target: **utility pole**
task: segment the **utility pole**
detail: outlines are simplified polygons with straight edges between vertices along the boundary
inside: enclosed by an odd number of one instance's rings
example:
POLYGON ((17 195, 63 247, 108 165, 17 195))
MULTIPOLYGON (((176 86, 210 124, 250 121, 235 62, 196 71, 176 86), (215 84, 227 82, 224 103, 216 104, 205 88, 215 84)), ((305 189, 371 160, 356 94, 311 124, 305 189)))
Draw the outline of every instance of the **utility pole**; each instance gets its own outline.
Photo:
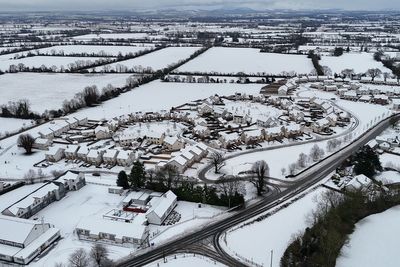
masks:
POLYGON ((270 267, 272 267, 273 261, 273 250, 271 250, 271 258, 270 256, 271 260, 270 263, 270 267))

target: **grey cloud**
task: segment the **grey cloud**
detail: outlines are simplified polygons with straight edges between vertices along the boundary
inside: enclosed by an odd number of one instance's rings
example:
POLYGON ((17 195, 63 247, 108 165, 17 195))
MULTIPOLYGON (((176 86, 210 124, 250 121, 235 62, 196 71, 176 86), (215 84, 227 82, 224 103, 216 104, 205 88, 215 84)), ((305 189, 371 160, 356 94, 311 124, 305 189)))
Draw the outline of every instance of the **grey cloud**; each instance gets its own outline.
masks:
POLYGON ((139 9, 158 9, 174 7, 176 8, 189 7, 198 7, 217 6, 221 7, 226 6, 230 7, 235 6, 248 7, 260 9, 288 8, 291 9, 307 9, 332 8, 358 10, 365 10, 400 9, 400 1, 386 0, 375 1, 369 0, 354 0, 350 1, 346 0, 259 0, 234 0, 230 1, 220 0, 0 0, 0 10, 35 10, 91 10, 114 9, 119 9, 123 10, 130 9, 134 10, 139 9))

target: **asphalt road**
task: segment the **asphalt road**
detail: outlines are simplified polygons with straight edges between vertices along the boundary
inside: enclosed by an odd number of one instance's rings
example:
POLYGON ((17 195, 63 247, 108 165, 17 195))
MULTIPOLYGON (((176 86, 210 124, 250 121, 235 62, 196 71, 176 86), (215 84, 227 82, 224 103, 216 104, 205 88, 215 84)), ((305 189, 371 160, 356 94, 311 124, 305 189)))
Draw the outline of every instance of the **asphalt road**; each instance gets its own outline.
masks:
MULTIPOLYGON (((390 125, 390 119, 391 118, 387 118, 366 132, 360 137, 347 146, 298 175, 297 182, 290 186, 285 190, 269 196, 237 212, 233 212, 231 216, 215 223, 209 224, 199 231, 178 237, 176 239, 159 246, 141 251, 137 254, 120 261, 117 266, 125 267, 132 266, 136 267, 143 266, 163 257, 163 256, 175 253, 186 249, 192 245, 199 243, 203 240, 208 239, 218 240, 218 236, 230 228, 238 224, 263 213, 273 208, 283 201, 290 199, 300 194, 319 182, 338 167, 342 162, 354 152, 381 133, 385 129, 390 125)), ((221 261, 230 266, 247 266, 223 251, 218 242, 213 241, 217 251, 220 255, 221 261)), ((400 120, 400 114, 391 117, 400 120)))

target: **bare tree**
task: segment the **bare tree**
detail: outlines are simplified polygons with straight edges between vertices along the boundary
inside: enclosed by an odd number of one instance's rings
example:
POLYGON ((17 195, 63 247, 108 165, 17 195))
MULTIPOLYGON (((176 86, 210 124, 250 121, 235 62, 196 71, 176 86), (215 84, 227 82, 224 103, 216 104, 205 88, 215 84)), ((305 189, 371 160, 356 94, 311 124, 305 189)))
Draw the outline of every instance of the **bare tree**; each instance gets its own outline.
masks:
POLYGON ((85 267, 89 266, 89 258, 85 250, 81 248, 75 251, 70 255, 68 260, 70 264, 71 267, 85 267))
POLYGON ((324 155, 325 154, 323 149, 322 149, 316 144, 311 148, 310 153, 310 158, 315 162, 322 158, 324 155))
POLYGON ((297 159, 297 164, 299 168, 305 168, 307 165, 308 160, 308 156, 304 153, 300 153, 298 160, 297 159))
POLYGON ((240 181, 235 177, 233 176, 229 176, 227 177, 221 177, 217 182, 217 186, 220 191, 228 198, 229 202, 229 208, 230 206, 230 202, 231 200, 235 195, 237 193, 242 189, 240 181))
POLYGON ((257 195, 261 196, 265 186, 265 180, 264 180, 266 176, 269 176, 269 167, 267 163, 263 160, 262 160, 255 162, 252 167, 252 171, 256 176, 249 181, 256 187, 257 191, 257 195))
POLYGON ((286 168, 282 167, 281 170, 281 174, 283 177, 286 173, 286 168))
POLYGON ((214 171, 215 173, 219 173, 220 169, 225 165, 224 159, 224 155, 220 152, 215 152, 211 154, 211 157, 210 161, 213 166, 214 166, 214 171))
POLYGON ((294 175, 296 171, 297 165, 296 163, 291 163, 293 164, 289 164, 288 168, 289 174, 290 175, 294 175))
POLYGON ((23 147, 25 150, 27 155, 28 154, 32 154, 32 149, 35 142, 35 139, 29 134, 21 134, 18 139, 17 143, 19 147, 23 147))
POLYGON ((351 77, 355 74, 354 69, 344 69, 341 73, 344 77, 349 78, 353 78, 351 77))
POLYGON ((372 69, 368 69, 366 73, 368 75, 369 75, 372 79, 373 82, 376 77, 381 77, 379 76, 383 73, 382 72, 380 69, 376 68, 370 68, 372 69))
POLYGON ((105 246, 104 246, 100 244, 96 244, 91 248, 90 255, 90 256, 92 259, 96 264, 96 265, 100 267, 103 266, 103 262, 107 259, 108 255, 108 251, 105 246))
POLYGON ((26 180, 28 182, 33 184, 36 176, 36 174, 35 170, 31 169, 29 169, 27 173, 24 176, 24 180, 26 180))

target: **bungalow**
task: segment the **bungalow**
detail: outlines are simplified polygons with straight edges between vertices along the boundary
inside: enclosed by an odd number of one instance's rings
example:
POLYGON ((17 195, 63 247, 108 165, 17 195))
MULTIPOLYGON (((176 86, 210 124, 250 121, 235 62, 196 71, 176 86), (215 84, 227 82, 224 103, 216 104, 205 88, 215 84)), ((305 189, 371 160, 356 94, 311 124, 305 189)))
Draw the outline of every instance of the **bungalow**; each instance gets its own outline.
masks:
POLYGON ((328 119, 324 118, 318 120, 313 123, 312 124, 310 128, 311 128, 313 132, 319 133, 328 131, 331 125, 330 121, 328 119))
POLYGON ((389 104, 389 99, 387 95, 381 94, 379 95, 374 95, 373 100, 374 103, 382 105, 386 105, 389 104))
POLYGON ((61 160, 65 155, 64 153, 65 149, 60 147, 51 147, 45 154, 45 159, 50 162, 57 162, 61 160))
POLYGON ((87 125, 88 121, 88 118, 86 117, 74 116, 73 118, 79 123, 77 124, 82 126, 87 125))
POLYGON ((132 165, 135 159, 135 153, 134 151, 126 150, 120 150, 117 156, 117 165, 122 166, 126 166, 124 167, 130 166, 132 165))
POLYGON ((79 190, 84 186, 86 185, 85 177, 84 173, 77 173, 70 171, 68 171, 54 181, 55 182, 59 182, 63 184, 65 189, 69 190, 70 191, 75 191, 79 190))
POLYGON ((116 164, 117 160, 117 156, 119 152, 119 150, 113 149, 107 149, 103 155, 103 160, 105 164, 109 164, 112 165, 116 164))
POLYGON ((335 85, 326 85, 325 87, 325 91, 332 92, 334 92, 338 90, 338 87, 335 85))
POLYGON ((364 190, 368 189, 372 184, 372 183, 371 179, 366 176, 362 174, 361 174, 354 177, 345 185, 345 189, 349 191, 364 190))
POLYGON ((119 195, 123 193, 124 190, 123 187, 119 186, 112 186, 108 188, 108 193, 113 194, 119 194, 119 195))
POLYGON ((302 126, 298 124, 293 124, 286 126, 282 127, 283 132, 285 137, 288 138, 294 138, 303 135, 304 131, 304 126, 302 126))
POLYGON ((284 137, 284 131, 283 127, 277 126, 279 127, 275 127, 269 128, 266 130, 265 140, 269 141, 280 140, 284 137))

